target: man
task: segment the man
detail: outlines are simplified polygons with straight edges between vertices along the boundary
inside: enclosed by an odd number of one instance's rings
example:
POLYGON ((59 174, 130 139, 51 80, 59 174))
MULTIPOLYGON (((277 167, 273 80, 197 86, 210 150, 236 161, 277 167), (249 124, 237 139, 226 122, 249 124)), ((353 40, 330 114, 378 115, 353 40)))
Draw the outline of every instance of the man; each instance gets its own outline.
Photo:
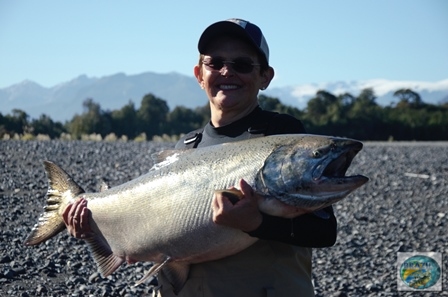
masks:
MULTIPOLYGON (((336 238, 336 221, 331 206, 317 213, 306 214, 292 206, 289 210, 294 219, 275 217, 264 214, 258 210, 257 203, 258 196, 241 176, 240 187, 244 197, 234 204, 224 195, 216 195, 212 203, 214 223, 239 229, 261 240, 240 253, 218 260, 192 265, 187 282, 178 295, 174 295, 171 285, 162 271, 159 275, 160 293, 161 297, 234 296, 254 297, 269 296, 315 296, 311 278, 311 247, 322 247, 334 245, 336 238)), ((268 87, 274 76, 274 70, 269 64, 269 48, 261 31, 255 24, 239 19, 232 19, 212 24, 204 31, 199 40, 198 47, 200 55, 198 64, 194 68, 194 74, 200 86, 206 93, 210 103, 211 115, 210 121, 204 128, 192 132, 183 137, 175 146, 180 149, 201 147, 266 135, 305 132, 302 123, 291 116, 264 111, 258 105, 258 92, 268 87)), ((76 237, 88 236, 88 213, 86 201, 79 201, 67 207, 64 218, 70 233, 76 237)))

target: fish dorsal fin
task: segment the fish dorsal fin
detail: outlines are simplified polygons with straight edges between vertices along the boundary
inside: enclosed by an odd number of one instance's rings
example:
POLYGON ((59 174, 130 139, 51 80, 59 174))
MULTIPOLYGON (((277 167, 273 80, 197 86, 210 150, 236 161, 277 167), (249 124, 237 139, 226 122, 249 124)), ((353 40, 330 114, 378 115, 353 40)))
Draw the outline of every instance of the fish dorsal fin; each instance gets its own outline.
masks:
POLYGON ((145 274, 143 278, 136 282, 134 286, 137 286, 143 283, 154 276, 162 269, 164 265, 170 261, 171 259, 170 257, 166 257, 164 261, 161 263, 154 263, 154 264, 149 271, 145 274))
POLYGON ((177 295, 181 290, 185 284, 188 277, 190 266, 187 262, 178 262, 172 261, 167 264, 163 268, 161 272, 169 282, 172 286, 174 294, 177 295))
POLYGON ((98 266, 99 271, 103 277, 106 277, 113 273, 124 261, 124 259, 114 254, 107 243, 107 242, 102 235, 93 235, 95 236, 85 239, 88 246, 92 254, 94 259, 98 266))
POLYGON ((109 188, 108 184, 103 180, 102 180, 100 184, 100 192, 102 192, 108 190, 109 188))

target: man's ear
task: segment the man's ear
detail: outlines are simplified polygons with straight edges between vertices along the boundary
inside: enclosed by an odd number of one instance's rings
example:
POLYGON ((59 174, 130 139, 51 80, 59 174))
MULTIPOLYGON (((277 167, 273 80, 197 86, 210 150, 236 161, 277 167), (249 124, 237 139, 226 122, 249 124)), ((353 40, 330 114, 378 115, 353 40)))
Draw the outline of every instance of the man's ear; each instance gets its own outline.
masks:
POLYGON ((275 73, 274 69, 273 68, 269 66, 267 70, 262 73, 262 83, 260 87, 261 90, 263 90, 267 89, 270 83, 274 77, 275 73))
POLYGON ((204 90, 204 82, 202 77, 202 73, 201 69, 199 65, 196 65, 193 70, 194 71, 194 75, 196 78, 202 90, 203 88, 204 90))

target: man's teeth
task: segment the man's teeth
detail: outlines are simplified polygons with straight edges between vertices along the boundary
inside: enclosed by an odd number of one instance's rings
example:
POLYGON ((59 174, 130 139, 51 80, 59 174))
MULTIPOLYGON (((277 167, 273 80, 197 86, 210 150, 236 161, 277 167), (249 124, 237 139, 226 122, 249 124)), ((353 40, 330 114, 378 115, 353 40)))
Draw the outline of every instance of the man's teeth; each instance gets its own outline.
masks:
POLYGON ((235 89, 238 87, 235 85, 220 85, 221 90, 222 89, 227 89, 225 90, 231 89, 235 89))

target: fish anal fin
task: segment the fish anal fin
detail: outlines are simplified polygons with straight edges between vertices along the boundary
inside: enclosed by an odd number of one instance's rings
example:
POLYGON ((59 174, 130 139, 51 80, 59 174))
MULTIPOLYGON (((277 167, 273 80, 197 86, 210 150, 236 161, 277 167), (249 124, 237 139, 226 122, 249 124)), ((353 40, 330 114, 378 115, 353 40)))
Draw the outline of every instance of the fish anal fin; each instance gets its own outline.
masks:
POLYGON ((187 262, 177 262, 173 261, 166 264, 161 271, 164 276, 169 282, 172 286, 174 294, 178 294, 182 289, 188 277, 190 266, 187 262))
POLYGON ((243 194, 240 190, 236 189, 227 189, 223 190, 215 190, 215 194, 220 194, 224 196, 229 199, 232 204, 236 204, 239 200, 241 200, 243 196, 243 194))
POLYGON ((113 273, 125 260, 123 257, 118 256, 114 254, 107 242, 102 235, 97 235, 85 239, 88 246, 98 267, 99 271, 103 277, 106 277, 113 273))
POLYGON ((161 263, 154 263, 154 264, 151 268, 143 277, 143 278, 136 282, 134 286, 137 286, 145 282, 149 279, 156 275, 165 265, 166 263, 170 261, 171 258, 170 257, 166 257, 166 259, 161 263))

